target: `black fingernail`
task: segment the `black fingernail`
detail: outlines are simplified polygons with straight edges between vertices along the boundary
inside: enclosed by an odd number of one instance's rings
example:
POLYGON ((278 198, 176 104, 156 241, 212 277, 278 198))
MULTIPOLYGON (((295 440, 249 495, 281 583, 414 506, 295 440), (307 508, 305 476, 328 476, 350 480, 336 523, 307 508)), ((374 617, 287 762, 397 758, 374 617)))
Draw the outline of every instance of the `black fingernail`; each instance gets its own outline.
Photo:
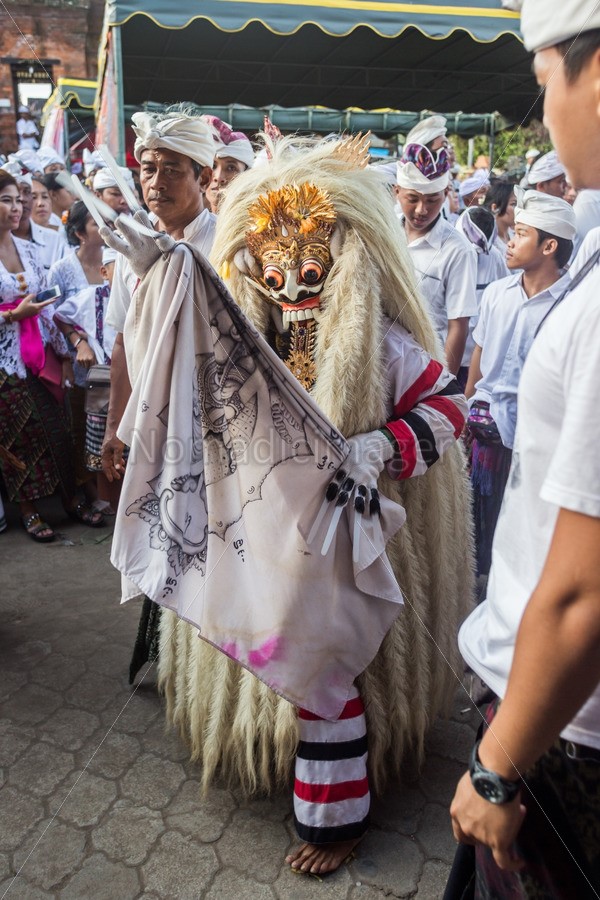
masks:
POLYGON ((379 495, 377 489, 371 489, 370 512, 371 515, 375 514, 379 514, 381 509, 380 504, 379 495))
POLYGON ((367 494, 367 489, 365 485, 362 484, 358 486, 357 491, 360 496, 364 498, 366 498, 367 494))
POLYGON ((354 501, 355 509, 358 513, 363 514, 365 510, 365 499, 361 496, 357 496, 354 501))
POLYGON ((354 488, 355 483, 354 479, 350 478, 347 478, 344 483, 342 487, 343 490, 349 492, 354 488))
POLYGON ((326 500, 331 501, 335 499, 338 493, 339 489, 339 485, 332 481, 328 486, 326 490, 326 500))
POLYGON ((343 506, 347 504, 350 494, 346 491, 342 490, 339 494, 338 498, 336 502, 336 506, 343 506))

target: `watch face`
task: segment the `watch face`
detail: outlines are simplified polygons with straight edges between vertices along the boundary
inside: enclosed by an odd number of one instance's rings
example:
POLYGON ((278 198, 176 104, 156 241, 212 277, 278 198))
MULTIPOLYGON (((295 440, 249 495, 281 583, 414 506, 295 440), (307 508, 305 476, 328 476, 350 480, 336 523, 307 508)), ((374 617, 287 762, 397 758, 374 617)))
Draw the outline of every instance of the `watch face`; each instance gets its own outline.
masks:
POLYGON ((507 792, 500 782, 489 775, 490 774, 477 773, 472 774, 472 782, 475 789, 483 798, 492 803, 501 804, 507 801, 507 792))

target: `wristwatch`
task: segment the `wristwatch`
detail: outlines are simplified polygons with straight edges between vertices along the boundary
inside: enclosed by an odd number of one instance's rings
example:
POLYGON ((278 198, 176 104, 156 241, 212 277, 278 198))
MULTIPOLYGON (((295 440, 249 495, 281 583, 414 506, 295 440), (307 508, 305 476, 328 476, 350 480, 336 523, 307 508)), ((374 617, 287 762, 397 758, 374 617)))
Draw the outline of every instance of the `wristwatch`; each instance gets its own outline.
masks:
POLYGON ((469 765, 469 771, 472 784, 476 792, 487 801, 499 805, 508 803, 515 799, 521 787, 521 778, 514 781, 509 780, 492 771, 487 769, 481 764, 478 754, 480 740, 474 744, 469 765))

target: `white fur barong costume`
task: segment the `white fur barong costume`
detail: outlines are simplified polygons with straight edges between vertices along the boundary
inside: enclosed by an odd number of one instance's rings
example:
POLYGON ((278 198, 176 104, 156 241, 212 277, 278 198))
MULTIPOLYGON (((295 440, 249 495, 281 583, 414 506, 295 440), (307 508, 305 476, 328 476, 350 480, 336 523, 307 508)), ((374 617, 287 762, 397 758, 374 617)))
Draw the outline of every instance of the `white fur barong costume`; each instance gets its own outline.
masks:
MULTIPOLYGON (((469 610, 472 597, 472 554, 469 491, 462 452, 453 439, 463 426, 455 420, 452 440, 437 435, 447 424, 447 399, 453 400, 451 378, 437 361, 442 353, 415 287, 414 277, 392 201, 375 172, 348 168, 333 154, 334 144, 295 148, 285 140, 270 149, 270 164, 244 173, 228 187, 218 220, 216 241, 212 259, 242 311, 280 352, 282 314, 269 303, 248 258, 246 239, 249 227, 249 209, 262 197, 287 185, 313 184, 326 192, 337 214, 335 260, 322 290, 314 353, 316 377, 309 392, 319 408, 345 437, 378 429, 399 414, 389 428, 399 446, 404 442, 407 460, 390 463, 378 482, 380 491, 406 508, 407 522, 387 545, 388 556, 406 602, 372 662, 356 681, 366 709, 371 783, 378 789, 409 760, 413 768, 421 762, 426 731, 453 696, 460 670, 456 642, 457 627, 469 610), (426 430, 434 441, 419 440, 420 418, 411 408, 418 406, 429 423, 426 430), (392 366, 390 342, 409 349, 392 366)), ((201 760, 205 785, 220 771, 243 785, 247 791, 271 791, 275 785, 289 784, 299 733, 297 710, 239 664, 198 638, 194 627, 166 612, 161 623, 160 683, 166 695, 168 716, 188 742, 193 758, 201 760)))

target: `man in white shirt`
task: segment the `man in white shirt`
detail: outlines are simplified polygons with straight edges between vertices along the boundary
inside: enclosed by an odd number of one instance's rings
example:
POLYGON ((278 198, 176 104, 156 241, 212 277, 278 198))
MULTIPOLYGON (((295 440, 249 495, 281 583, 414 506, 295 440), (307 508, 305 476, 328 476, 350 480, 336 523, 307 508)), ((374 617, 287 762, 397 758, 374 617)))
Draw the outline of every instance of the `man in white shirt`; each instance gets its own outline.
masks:
POLYGON ((398 162, 396 193, 402 212, 409 253, 415 267, 417 279, 435 328, 445 349, 448 367, 453 374, 458 374, 466 343, 470 317, 478 312, 476 295, 477 263, 476 252, 467 239, 440 215, 446 195, 449 179, 449 166, 445 148, 433 153, 426 147, 416 144, 406 145, 402 159, 398 162))
MULTIPOLYGON (((524 366, 519 392, 519 411, 512 467, 496 532, 487 597, 461 628, 460 648, 468 664, 503 701, 487 715, 491 725, 475 747, 469 772, 461 778, 451 809, 455 838, 475 848, 475 897, 593 898, 600 894, 600 500, 599 422, 597 404, 600 369, 600 272, 596 264, 543 322, 524 366)), ((534 71, 545 92, 545 122, 574 187, 600 188, 600 115, 596 96, 600 75, 600 4, 589 0, 524 0, 521 23, 526 48, 535 52, 534 71)), ((455 869, 445 897, 458 897, 455 869)))
POLYGON ((565 193, 567 184, 565 167, 559 159, 556 151, 551 151, 538 159, 532 166, 527 178, 528 187, 549 195, 562 199, 565 193))
MULTIPOLYGON (((173 238, 193 243, 205 256, 210 252, 214 235, 215 216, 203 208, 203 195, 211 179, 214 153, 218 146, 215 142, 212 129, 199 117, 192 117, 178 111, 158 116, 137 112, 132 118, 136 139, 134 154, 140 165, 140 182, 144 200, 159 229, 165 231, 173 238)), ((127 261, 119 257, 116 265, 106 321, 117 332, 111 362, 111 385, 109 409, 102 458, 104 471, 109 481, 120 480, 123 472, 123 444, 115 435, 131 392, 123 342, 123 331, 133 292, 138 280, 127 261)))
MULTIPOLYGON (((127 203, 117 183, 115 176, 107 166, 98 170, 93 177, 92 186, 95 193, 101 199, 118 214, 128 214, 131 212, 127 203)), ((120 167, 120 173, 131 190, 135 194, 136 190, 132 174, 128 168, 124 167, 120 167)))
POLYGON ((507 265, 514 273, 491 284, 483 293, 479 319, 473 333, 475 346, 466 390, 467 397, 471 398, 471 411, 467 425, 472 438, 471 474, 478 575, 487 575, 490 569, 492 541, 510 468, 517 417, 517 392, 523 366, 541 322, 570 285, 570 276, 561 273, 572 252, 572 241, 575 231, 575 218, 572 208, 566 201, 535 191, 517 190, 519 200, 515 212, 515 233, 508 246, 507 265))
POLYGON ((16 123, 16 128, 19 145, 19 150, 27 149, 36 150, 39 146, 39 131, 28 107, 22 104, 19 108, 19 117, 16 123))

